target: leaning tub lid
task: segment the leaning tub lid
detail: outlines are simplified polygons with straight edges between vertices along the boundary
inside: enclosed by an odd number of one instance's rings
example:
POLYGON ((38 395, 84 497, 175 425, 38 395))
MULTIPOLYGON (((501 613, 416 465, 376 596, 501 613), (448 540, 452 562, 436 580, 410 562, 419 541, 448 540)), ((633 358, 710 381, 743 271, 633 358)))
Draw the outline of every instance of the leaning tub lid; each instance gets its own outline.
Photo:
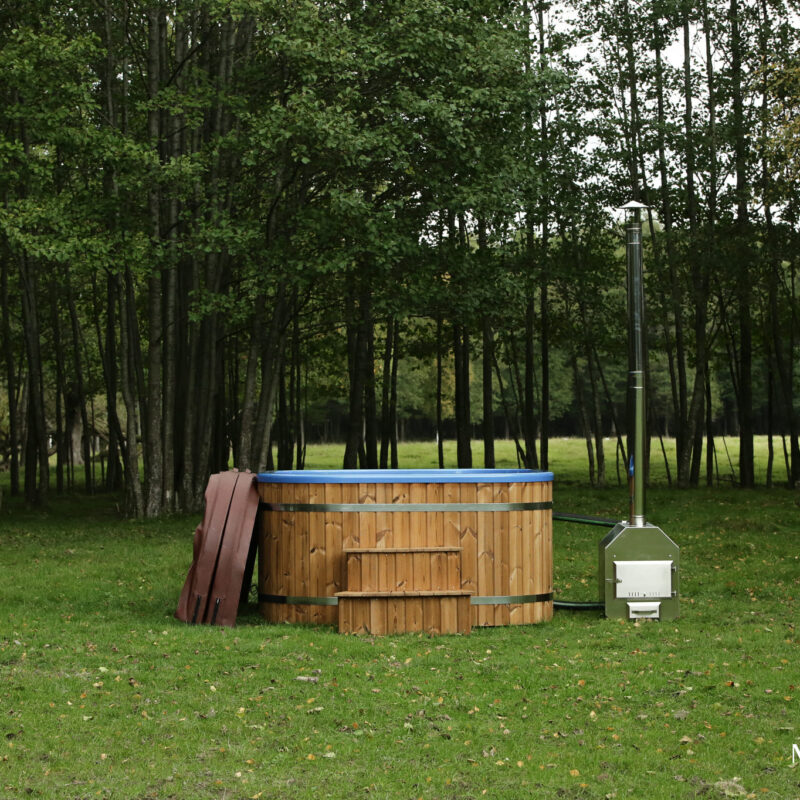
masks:
POLYGON ((523 469, 496 469, 476 468, 472 469, 417 469, 347 470, 343 469, 327 470, 282 470, 258 473, 257 479, 259 483, 316 483, 333 484, 356 483, 366 484, 375 483, 508 483, 529 482, 553 482, 553 472, 523 469))

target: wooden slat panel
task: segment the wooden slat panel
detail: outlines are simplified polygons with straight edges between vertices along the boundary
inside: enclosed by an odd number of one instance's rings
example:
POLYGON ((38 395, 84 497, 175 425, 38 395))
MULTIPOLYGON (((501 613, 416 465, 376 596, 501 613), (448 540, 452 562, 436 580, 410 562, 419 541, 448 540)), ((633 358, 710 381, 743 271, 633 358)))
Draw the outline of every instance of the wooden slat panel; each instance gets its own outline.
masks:
MULTIPOLYGON (((325 512, 310 512, 308 516, 309 540, 308 567, 309 573, 309 596, 320 597, 326 594, 326 578, 325 571, 326 559, 325 526, 325 512)), ((327 624, 329 619, 328 607, 319 605, 308 608, 310 621, 317 624, 327 624)), ((310 484, 308 488, 308 503, 313 504, 324 504, 324 484, 310 484)))
MULTIPOLYGON (((290 577, 293 570, 293 549, 295 541, 296 520, 299 515, 295 512, 283 512, 281 516, 277 591, 277 595, 287 595, 291 593, 290 577)), ((284 605, 280 610, 280 616, 287 621, 293 621, 293 608, 284 605)), ((290 503, 294 502, 295 492, 295 486, 284 487, 283 497, 290 503)))
MULTIPOLYGON (((360 530, 357 519, 354 515, 351 520, 352 513, 348 511, 347 518, 344 512, 333 512, 342 526, 343 536, 343 547, 347 548, 360 547, 362 543, 360 539, 360 530)), ((340 484, 338 488, 340 495, 340 503, 345 504, 358 504, 359 488, 357 484, 347 484, 340 484)))
MULTIPOLYGON (((360 540, 358 525, 353 523, 356 515, 340 512, 327 512, 332 518, 335 530, 341 530, 341 548, 354 548, 359 546, 360 540)), ((358 484, 327 484, 326 497, 330 497, 330 504, 350 504, 358 502, 358 484)), ((347 611, 348 616, 349 632, 353 633, 357 632, 359 608, 353 603, 347 611)), ((341 581, 340 585, 342 589, 347 585, 346 563, 343 553, 337 552, 336 557, 341 581)))
MULTIPOLYGON (((411 514, 407 512, 392 512, 392 547, 411 547, 410 522, 411 514)), ((393 502, 400 504, 405 504, 409 502, 409 488, 408 484, 393 484, 393 502)))
POLYGON ((361 559, 361 573, 362 589, 365 591, 374 591, 380 588, 378 581, 378 557, 374 554, 364 554, 361 559))
MULTIPOLYGON (((509 529, 508 552, 509 574, 508 582, 510 595, 523 595, 522 534, 522 515, 529 512, 513 511, 509 514, 508 525, 509 529)), ((514 604, 509 606, 509 624, 522 624, 524 620, 523 604, 514 604)), ((509 496, 509 502, 521 502, 518 498, 521 494, 519 484, 514 484, 510 487, 509 496)))
POLYGON ((416 552, 412 554, 413 572, 411 587, 414 590, 431 590, 435 588, 432 583, 431 562, 430 554, 423 552, 416 552))
MULTIPOLYGON (((508 595, 510 583, 509 557, 508 552, 509 548, 510 522, 509 512, 499 512, 492 514, 493 526, 494 568, 494 578, 495 594, 508 595)), ((510 606, 506 603, 494 606, 494 625, 499 626, 509 625, 510 620, 510 606)), ((509 494, 508 489, 508 483, 504 482, 493 485, 493 503, 508 503, 509 494)))
MULTIPOLYGON (((494 557, 493 512, 477 512, 477 567, 478 589, 477 594, 483 596, 501 594, 495 590, 494 557)), ((479 605, 478 610, 478 626, 490 626, 494 624, 494 607, 490 605, 479 605)), ((477 501, 483 504, 493 502, 493 485, 484 483, 477 486, 477 501)))
POLYGON ((394 597, 387 599, 387 633, 401 633, 406 632, 406 604, 404 598, 394 597))
POLYGON ((452 634, 458 632, 458 615, 457 611, 458 597, 441 597, 440 604, 441 633, 452 634))
MULTIPOLYGON (((312 590, 309 579, 310 573, 309 563, 310 547, 310 528, 311 512, 296 513, 296 525, 293 552, 294 575, 290 576, 289 584, 291 588, 288 594, 298 596, 312 596, 312 590)), ((293 604, 292 609, 294 621, 304 623, 311 622, 311 608, 307 605, 293 604)), ((295 484, 294 502, 304 504, 309 503, 310 484, 295 484)))
MULTIPOLYGON (((553 571, 552 515, 552 511, 540 511, 543 536, 542 541, 542 556, 543 572, 541 586, 541 593, 551 593, 553 589, 552 583, 553 571)), ((537 484, 537 497, 542 502, 552 502, 552 483, 537 484)), ((552 600, 541 604, 542 608, 542 622, 552 619, 553 608, 552 600)))
POLYGON ((446 553, 446 589, 456 589, 461 588, 461 549, 446 553))
MULTIPOLYGON (((460 511, 449 511, 443 514, 443 545, 460 545, 461 529, 460 511)), ((458 504, 462 502, 461 497, 461 490, 462 484, 443 484, 443 491, 442 502, 450 504, 458 504)))
POLYGON ((393 552, 391 557, 395 560, 393 570, 394 580, 391 588, 395 590, 406 590, 415 588, 413 582, 413 555, 407 552, 393 552))
POLYGON ((388 626, 387 622, 388 604, 388 598, 374 598, 369 601, 369 616, 368 629, 371 634, 378 635, 383 635, 387 633, 388 626))
POLYGON ((422 597, 423 621, 423 630, 430 635, 438 635, 441 631, 441 597, 422 597))
POLYGON ((458 624, 458 633, 468 633, 471 631, 472 621, 472 608, 469 596, 458 598, 457 602, 458 624))
POLYGON ((353 633, 367 633, 368 629, 370 607, 370 599, 358 599, 354 600, 353 611, 353 633))
POLYGON ((442 590, 450 588, 447 582, 447 573, 446 554, 439 552, 429 553, 429 558, 431 562, 431 588, 435 590, 442 590))
MULTIPOLYGON (((376 546, 381 547, 387 547, 392 545, 392 516, 391 512, 376 512, 375 517, 376 531, 375 535, 376 546)), ((385 484, 378 484, 377 487, 385 490, 378 493, 376 502, 383 503, 391 503, 391 499, 386 499, 385 484)))
POLYGON ((404 601, 406 617, 405 631, 409 632, 419 632, 423 630, 423 610, 421 597, 409 597, 404 601))
MULTIPOLYGON (((358 513, 358 522, 360 534, 360 546, 365 547, 375 547, 377 543, 376 538, 377 525, 375 512, 358 513)), ((358 498, 357 502, 362 505, 375 504, 376 488, 376 484, 358 484, 358 498)))
POLYGON ((394 554, 390 553, 383 555, 378 555, 373 553, 366 557, 374 559, 376 563, 375 570, 376 584, 377 588, 387 587, 391 588, 389 576, 389 572, 394 573, 394 554))
MULTIPOLYGON (((425 512, 426 522, 426 540, 425 544, 428 546, 443 546, 445 542, 444 535, 444 512, 425 512)), ((431 483, 427 485, 426 499, 422 502, 440 504, 444 502, 444 488, 443 484, 437 483, 431 483)))
MULTIPOLYGON (((412 512, 410 515, 410 535, 409 546, 413 547, 428 546, 436 543, 430 540, 429 542, 427 528, 427 514, 423 512, 412 512)), ((425 485, 421 484, 409 484, 409 502, 413 504, 424 504, 427 500, 427 493, 425 485)))
POLYGON ((346 587, 348 591, 360 591, 364 589, 361 578, 362 572, 362 555, 354 552, 350 552, 346 554, 347 574, 347 578, 346 587))
POLYGON ((337 607, 338 611, 338 632, 344 634, 352 632, 352 622, 351 618, 352 602, 346 599, 340 599, 337 607))
MULTIPOLYGON (((522 519, 522 577, 523 594, 533 594, 536 583, 535 571, 537 567, 533 553, 535 522, 535 512, 524 512, 522 519)), ((527 624, 535 622, 535 610, 532 604, 528 603, 523 606, 523 622, 527 624)), ((527 483, 523 485, 523 502, 534 502, 534 484, 527 483)))
MULTIPOLYGON (((475 595, 479 594, 478 587, 477 532, 477 512, 460 512, 459 544, 462 548, 461 573, 461 585, 463 589, 469 590, 475 595)), ((477 504, 477 486, 473 484, 460 484, 460 502, 464 504, 477 504)), ((471 609, 471 625, 477 625, 478 617, 478 607, 474 605, 471 609)))

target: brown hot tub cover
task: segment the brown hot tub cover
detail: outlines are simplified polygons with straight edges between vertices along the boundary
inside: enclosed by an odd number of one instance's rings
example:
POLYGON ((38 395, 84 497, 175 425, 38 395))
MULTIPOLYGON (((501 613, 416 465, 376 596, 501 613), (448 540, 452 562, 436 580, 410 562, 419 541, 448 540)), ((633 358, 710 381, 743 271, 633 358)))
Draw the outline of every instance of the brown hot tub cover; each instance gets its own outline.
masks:
POLYGON ((235 624, 246 571, 252 572, 252 560, 255 554, 253 534, 259 503, 259 497, 253 473, 233 471, 211 475, 205 494, 206 505, 203 521, 195 530, 193 548, 193 560, 182 591, 175 616, 180 620, 191 623, 204 623, 231 626, 235 624))

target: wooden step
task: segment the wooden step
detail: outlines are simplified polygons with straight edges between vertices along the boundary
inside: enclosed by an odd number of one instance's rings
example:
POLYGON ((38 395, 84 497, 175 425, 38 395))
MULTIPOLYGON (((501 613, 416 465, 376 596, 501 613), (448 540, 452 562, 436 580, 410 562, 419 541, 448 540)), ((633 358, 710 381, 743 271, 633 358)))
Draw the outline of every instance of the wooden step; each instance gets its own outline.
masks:
POLYGON ((336 598, 346 598, 359 599, 377 597, 425 597, 472 596, 472 590, 401 590, 385 591, 381 590, 369 591, 352 591, 348 590, 335 593, 336 598))
POLYGON ((351 591, 433 591, 461 589, 461 547, 415 547, 411 548, 349 548, 344 551, 346 559, 347 589, 351 591))
POLYGON ((338 593, 339 633, 370 634, 376 635, 413 632, 425 632, 431 635, 442 634, 469 633, 471 629, 470 590, 448 590, 438 591, 420 590, 416 591, 347 591, 338 593))
POLYGON ((359 547, 349 548, 343 548, 344 554, 357 553, 408 553, 429 552, 433 553, 438 552, 461 552, 463 548, 459 546, 433 546, 429 547, 373 547, 363 548, 359 547))

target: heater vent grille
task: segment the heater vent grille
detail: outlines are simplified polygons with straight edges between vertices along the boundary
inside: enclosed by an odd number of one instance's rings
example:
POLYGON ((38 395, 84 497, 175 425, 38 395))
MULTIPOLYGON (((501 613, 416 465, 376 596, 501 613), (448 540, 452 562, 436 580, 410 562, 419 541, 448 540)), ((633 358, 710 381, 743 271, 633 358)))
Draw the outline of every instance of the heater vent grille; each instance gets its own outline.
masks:
POLYGON ((614 561, 616 582, 616 599, 667 598, 672 596, 672 582, 673 560, 640 560, 638 561, 614 561))

